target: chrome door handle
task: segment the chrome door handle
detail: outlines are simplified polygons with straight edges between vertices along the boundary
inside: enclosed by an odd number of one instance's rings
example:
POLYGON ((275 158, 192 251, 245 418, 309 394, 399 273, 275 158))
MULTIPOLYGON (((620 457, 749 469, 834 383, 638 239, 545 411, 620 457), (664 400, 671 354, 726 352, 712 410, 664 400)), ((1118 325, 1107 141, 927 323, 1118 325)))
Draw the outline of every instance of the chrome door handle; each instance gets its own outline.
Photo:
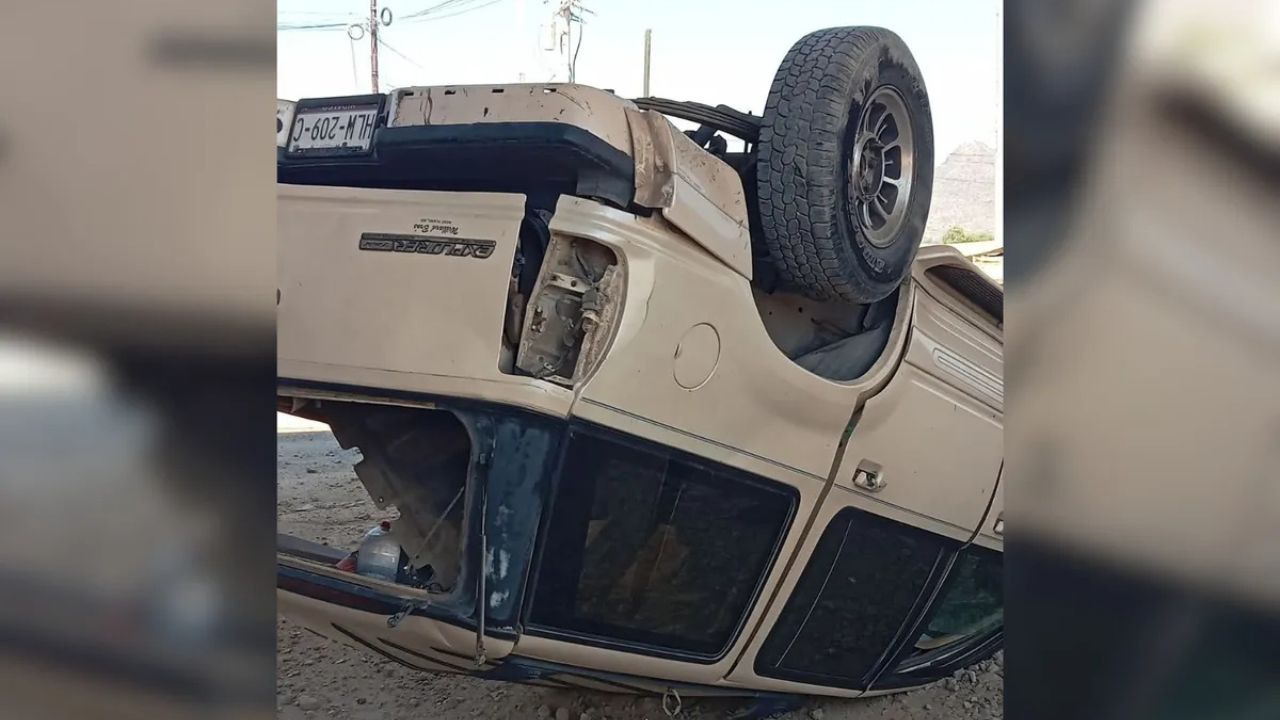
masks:
POLYGON ((858 464, 853 477, 853 485, 869 492, 879 492, 887 485, 882 468, 879 464, 865 459, 858 464))

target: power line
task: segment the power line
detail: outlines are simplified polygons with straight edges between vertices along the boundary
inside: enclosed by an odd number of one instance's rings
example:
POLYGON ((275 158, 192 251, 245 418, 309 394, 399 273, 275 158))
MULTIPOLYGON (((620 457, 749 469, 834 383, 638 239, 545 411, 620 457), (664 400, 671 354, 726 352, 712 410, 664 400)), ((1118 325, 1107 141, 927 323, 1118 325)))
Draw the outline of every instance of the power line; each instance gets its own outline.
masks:
MULTIPOLYGON (((455 17, 496 4, 504 0, 445 0, 445 1, 398 17, 399 22, 421 22, 455 17)), ((353 15, 348 15, 346 20, 338 21, 339 13, 328 12, 288 11, 297 14, 310 14, 335 19, 328 22, 317 21, 309 22, 302 20, 291 22, 277 22, 277 32, 292 31, 331 31, 345 29, 353 25, 361 25, 367 28, 367 23, 353 15)))
POLYGON ((357 65, 355 51, 355 39, 349 37, 349 45, 351 60, 353 87, 358 89, 359 85, 357 70, 357 65))
POLYGON ((582 45, 584 33, 584 24, 579 19, 579 34, 576 47, 575 47, 572 58, 570 62, 570 81, 573 82, 576 78, 576 71, 578 54, 582 45))
POLYGON ((460 8, 444 8, 453 10, 455 11, 443 14, 416 15, 406 16, 405 22, 415 23, 420 22, 439 20, 460 16, 501 2, 504 0, 489 0, 476 4, 468 4, 460 8))
POLYGON ((348 14, 334 11, 294 10, 284 10, 277 13, 282 15, 286 14, 301 15, 324 16, 334 17, 348 14))
POLYGON ((445 1, 420 10, 408 13, 401 16, 401 20, 406 20, 424 16, 447 9, 454 6, 461 5, 465 5, 475 0, 445 0, 445 1))
POLYGON ((408 84, 404 84, 395 82, 395 78, 387 77, 384 72, 382 79, 386 81, 384 85, 386 90, 389 91, 404 87, 408 87, 412 85, 408 84))
POLYGON ((326 12, 324 13, 312 13, 307 16, 292 16, 281 12, 277 17, 278 25, 301 25, 324 24, 344 22, 349 22, 356 17, 352 12, 326 12))
POLYGON ((446 0, 423 9, 403 15, 401 19, 405 21, 423 18, 430 18, 446 11, 454 11, 458 14, 492 4, 499 0, 491 0, 480 5, 475 5, 480 0, 446 0))
POLYGON ((379 44, 396 55, 415 66, 421 69, 426 69, 425 67, 413 59, 389 44, 383 39, 379 38, 379 44))
POLYGON ((293 24, 286 23, 277 25, 277 31, 323 30, 332 30, 343 29, 349 26, 351 22, 338 22, 334 23, 293 24))

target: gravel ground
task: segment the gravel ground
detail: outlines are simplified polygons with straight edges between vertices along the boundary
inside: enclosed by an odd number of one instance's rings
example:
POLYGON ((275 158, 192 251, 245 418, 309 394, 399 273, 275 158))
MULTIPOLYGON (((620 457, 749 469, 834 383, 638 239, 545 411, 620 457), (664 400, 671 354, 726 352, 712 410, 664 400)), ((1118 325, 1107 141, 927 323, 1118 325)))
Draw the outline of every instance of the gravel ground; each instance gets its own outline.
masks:
MULTIPOLYGON (((665 716, 657 699, 551 689, 482 680, 470 677, 416 672, 364 652, 321 638, 281 618, 278 622, 277 706, 280 719, 339 717, 363 720, 490 718, 494 720, 662 720, 665 716)), ((278 531, 346 549, 382 516, 368 498, 350 467, 359 453, 340 449, 328 432, 286 432, 278 435, 278 531)), ((902 720, 974 720, 1003 717, 1003 659, 999 656, 979 667, 922 689, 892 696, 859 700, 814 699, 805 708, 782 716, 791 720, 868 720, 875 717, 902 720)), ((722 718, 743 707, 742 701, 687 699, 681 718, 722 718)))

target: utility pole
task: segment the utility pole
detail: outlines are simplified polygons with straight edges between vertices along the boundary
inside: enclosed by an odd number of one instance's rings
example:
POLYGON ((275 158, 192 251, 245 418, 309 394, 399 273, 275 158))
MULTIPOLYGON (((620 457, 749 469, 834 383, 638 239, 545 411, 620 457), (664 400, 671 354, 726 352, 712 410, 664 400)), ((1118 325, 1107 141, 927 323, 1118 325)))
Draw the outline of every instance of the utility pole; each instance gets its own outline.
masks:
POLYGON ((646 29, 644 35, 644 54, 643 77, 643 97, 650 97, 650 69, 651 49, 652 29, 646 29))
POLYGON ((582 24, 584 14, 595 14, 583 6, 582 0, 561 0, 557 9, 553 14, 553 18, 561 18, 565 25, 565 31, 558 36, 564 41, 560 48, 565 55, 568 74, 568 83, 576 82, 576 66, 577 54, 582 41, 582 28, 579 27, 578 47, 574 45, 572 28, 575 22, 582 24))
POLYGON ((371 81, 372 93, 377 94, 379 90, 378 67, 378 24, 379 20, 378 15, 377 0, 370 0, 370 15, 369 26, 371 58, 371 81))
POLYGON ((566 55, 568 75, 568 83, 575 83, 575 72, 573 60, 572 25, 572 0, 568 0, 565 4, 566 14, 566 55))

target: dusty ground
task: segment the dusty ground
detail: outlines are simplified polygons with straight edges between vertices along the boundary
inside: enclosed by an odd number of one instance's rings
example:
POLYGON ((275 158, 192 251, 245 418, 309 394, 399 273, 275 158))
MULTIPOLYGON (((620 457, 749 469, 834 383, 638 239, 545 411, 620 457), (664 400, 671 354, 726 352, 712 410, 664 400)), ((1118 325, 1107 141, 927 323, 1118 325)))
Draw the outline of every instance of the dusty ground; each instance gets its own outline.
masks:
MULTIPOLYGON (((534 720, 553 717, 559 720, 662 720, 665 716, 657 699, 642 699, 584 691, 575 692, 488 681, 462 676, 418 673, 381 658, 323 639, 283 619, 278 621, 277 716, 290 719, 336 717, 364 720, 490 718, 494 720, 534 720)), ((278 531, 343 548, 353 548, 353 542, 382 517, 349 468, 359 453, 340 449, 327 432, 289 432, 278 435, 278 531)), ((813 700, 807 707, 784 716, 790 720, 868 720, 875 717, 902 720, 975 720, 1002 717, 1003 663, 999 658, 980 668, 914 692, 864 700, 813 700)), ((740 701, 685 701, 682 718, 723 718, 744 706, 740 701)))

